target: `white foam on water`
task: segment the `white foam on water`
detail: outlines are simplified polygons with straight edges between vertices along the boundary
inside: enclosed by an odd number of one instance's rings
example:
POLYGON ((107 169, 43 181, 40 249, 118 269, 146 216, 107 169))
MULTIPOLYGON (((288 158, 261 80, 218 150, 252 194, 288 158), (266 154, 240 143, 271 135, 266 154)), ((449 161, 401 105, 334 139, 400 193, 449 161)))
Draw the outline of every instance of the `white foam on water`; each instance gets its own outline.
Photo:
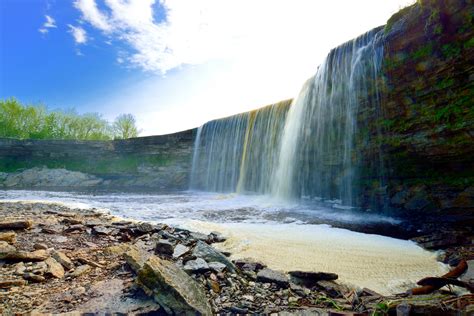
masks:
POLYGON ((410 288, 416 286, 416 282, 425 277, 442 275, 448 271, 447 266, 436 261, 436 253, 427 251, 418 246, 413 242, 382 236, 354 232, 325 225, 271 224, 232 223, 216 224, 197 221, 189 221, 180 224, 189 229, 207 232, 214 230, 220 231, 229 238, 226 242, 214 245, 222 250, 231 251, 233 259, 244 258, 252 258, 263 262, 273 269, 288 271, 294 270, 330 272, 337 273, 340 281, 351 286, 366 287, 385 295, 405 292, 410 288))

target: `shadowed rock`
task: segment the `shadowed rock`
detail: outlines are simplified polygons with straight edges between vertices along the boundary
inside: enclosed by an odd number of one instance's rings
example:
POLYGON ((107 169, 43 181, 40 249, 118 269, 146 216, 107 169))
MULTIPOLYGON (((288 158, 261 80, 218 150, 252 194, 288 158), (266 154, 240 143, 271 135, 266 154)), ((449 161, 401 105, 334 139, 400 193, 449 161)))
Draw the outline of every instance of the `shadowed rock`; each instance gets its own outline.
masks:
POLYGON ((172 256, 174 251, 174 247, 173 243, 169 241, 164 239, 159 239, 156 245, 156 249, 155 249, 157 254, 160 254, 168 256, 172 256))
POLYGON ((257 273, 257 282, 270 283, 274 283, 283 288, 288 288, 289 286, 289 280, 287 276, 283 273, 278 271, 271 270, 271 269, 266 268, 264 269, 263 269, 257 273))
POLYGON ((332 281, 338 279, 338 275, 333 273, 317 272, 294 271, 290 271, 289 274, 292 282, 298 285, 302 285, 308 287, 315 286, 318 281, 332 281))
POLYGON ((9 221, 1 221, 0 224, 0 229, 9 229, 13 230, 18 229, 28 229, 32 227, 33 223, 33 221, 29 220, 13 220, 9 221))

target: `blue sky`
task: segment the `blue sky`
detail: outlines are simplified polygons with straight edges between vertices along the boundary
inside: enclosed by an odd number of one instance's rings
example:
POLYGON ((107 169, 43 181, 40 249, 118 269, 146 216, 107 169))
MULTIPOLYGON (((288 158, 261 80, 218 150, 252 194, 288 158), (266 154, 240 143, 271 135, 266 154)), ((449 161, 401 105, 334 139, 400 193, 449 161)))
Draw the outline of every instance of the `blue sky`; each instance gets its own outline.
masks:
POLYGON ((168 133, 195 127, 208 120, 252 109, 296 95, 300 86, 312 74, 331 48, 385 22, 392 14, 413 0, 339 0, 323 1, 301 0, 65 0, 0 0, 0 98, 15 97, 26 103, 43 103, 53 110, 74 108, 79 112, 100 112, 109 120, 121 113, 135 114, 144 135, 168 133))

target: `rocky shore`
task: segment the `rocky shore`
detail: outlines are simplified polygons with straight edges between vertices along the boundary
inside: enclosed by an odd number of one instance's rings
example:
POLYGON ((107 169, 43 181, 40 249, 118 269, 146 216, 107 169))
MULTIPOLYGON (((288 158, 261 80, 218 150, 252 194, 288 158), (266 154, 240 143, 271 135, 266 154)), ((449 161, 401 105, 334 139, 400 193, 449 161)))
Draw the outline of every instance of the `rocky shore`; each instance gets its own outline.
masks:
MULTIPOLYGON (((250 260, 229 261, 228 254, 217 251, 211 244, 224 241, 225 237, 216 232, 207 235, 160 224, 127 221, 93 210, 73 209, 57 204, 0 202, 0 314, 5 315, 47 315, 51 314, 78 315, 128 314, 132 315, 237 314, 364 315, 385 315, 410 311, 410 315, 423 314, 456 315, 463 313, 467 315, 474 311, 474 298, 472 294, 461 295, 445 290, 438 290, 431 294, 412 296, 410 291, 389 297, 383 296, 368 289, 353 289, 337 282, 337 274, 294 271, 287 273, 272 270, 261 263, 250 260)), ((452 266, 466 259, 470 269, 459 279, 469 283, 473 279, 474 265, 472 248, 464 246, 455 247, 451 244, 446 258, 452 266)), ((429 243, 430 239, 426 236, 420 242, 429 243)))

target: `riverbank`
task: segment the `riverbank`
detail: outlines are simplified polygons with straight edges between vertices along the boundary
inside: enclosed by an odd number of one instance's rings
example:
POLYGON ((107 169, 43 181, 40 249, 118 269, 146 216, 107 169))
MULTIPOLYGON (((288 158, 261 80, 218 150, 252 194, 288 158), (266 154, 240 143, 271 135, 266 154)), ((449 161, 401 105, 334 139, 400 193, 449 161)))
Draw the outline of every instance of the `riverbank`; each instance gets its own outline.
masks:
POLYGON ((445 302, 444 314, 455 313, 457 308, 472 308, 472 296, 458 296, 444 292, 425 297, 420 301, 418 297, 408 298, 404 295, 382 296, 369 289, 355 289, 337 282, 337 275, 330 273, 285 274, 271 270, 256 262, 230 259, 211 245, 224 242, 225 238, 218 233, 202 234, 166 225, 127 221, 93 210, 75 209, 57 204, 9 202, 0 202, 0 222, 20 222, 24 225, 1 230, 0 253, 0 310, 4 315, 34 313, 59 313, 72 312, 81 313, 116 312, 134 314, 144 314, 191 311, 205 314, 216 313, 295 313, 299 311, 320 311, 323 315, 335 311, 354 311, 363 313, 385 308, 392 309, 404 302, 412 306, 413 310, 436 310, 445 302))

